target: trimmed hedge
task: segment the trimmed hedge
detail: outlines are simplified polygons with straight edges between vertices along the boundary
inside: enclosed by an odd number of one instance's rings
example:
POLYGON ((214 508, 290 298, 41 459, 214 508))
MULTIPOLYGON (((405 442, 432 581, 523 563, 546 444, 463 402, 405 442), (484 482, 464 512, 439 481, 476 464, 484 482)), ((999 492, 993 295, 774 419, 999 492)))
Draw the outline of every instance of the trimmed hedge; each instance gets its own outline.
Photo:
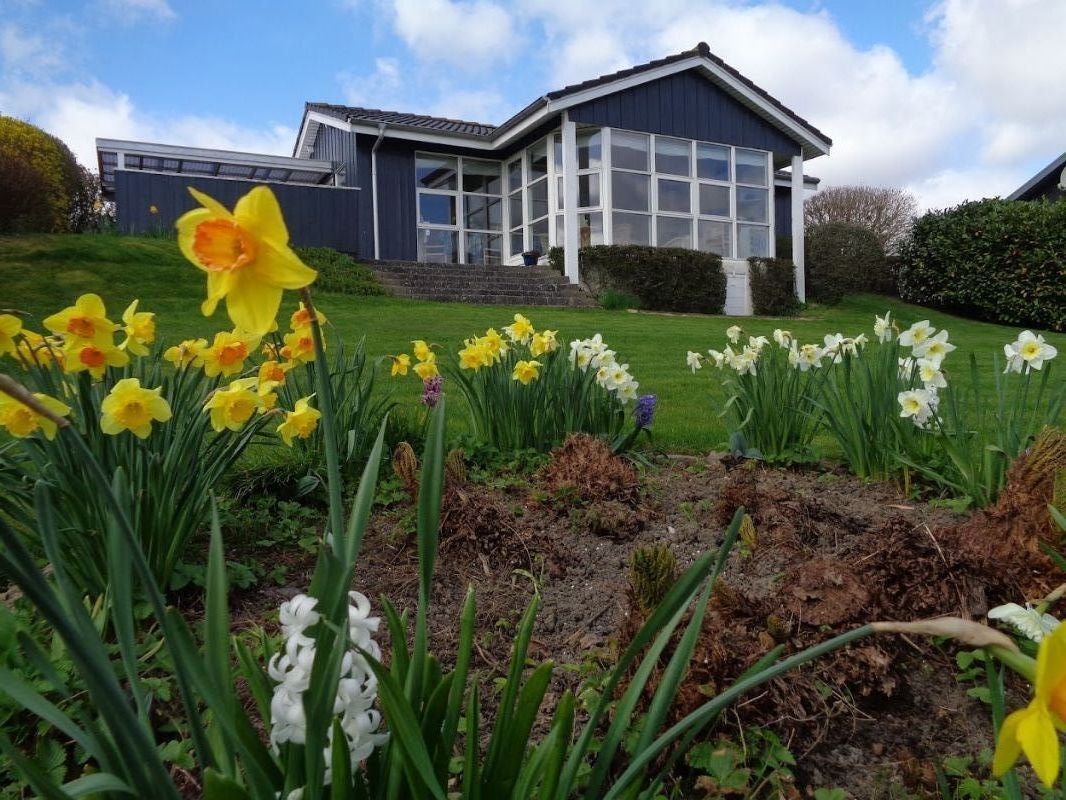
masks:
POLYGON ((580 253, 581 277, 595 294, 600 295, 608 289, 638 297, 642 308, 650 310, 721 314, 724 307, 726 295, 726 280, 720 255, 695 250, 634 245, 600 245, 581 248, 580 253))
POLYGON ((965 203, 955 208, 927 213, 916 222, 911 235, 901 246, 899 280, 900 294, 906 301, 935 306, 981 319, 1022 326, 1066 330, 1066 201, 1042 201, 1030 202, 991 199, 965 203))
POLYGON ((749 265, 750 287, 754 314, 762 316, 794 316, 802 307, 795 293, 795 267, 790 259, 750 257, 748 261, 749 265))
POLYGON ((327 247, 299 247, 294 249, 298 256, 309 266, 319 273, 314 285, 317 290, 361 296, 379 296, 387 294, 374 272, 365 265, 357 263, 349 256, 327 247))
POLYGON ((806 292, 807 300, 833 305, 838 304, 846 295, 870 291, 884 291, 888 269, 884 252, 875 234, 867 228, 854 224, 834 222, 810 226, 805 232, 806 292))

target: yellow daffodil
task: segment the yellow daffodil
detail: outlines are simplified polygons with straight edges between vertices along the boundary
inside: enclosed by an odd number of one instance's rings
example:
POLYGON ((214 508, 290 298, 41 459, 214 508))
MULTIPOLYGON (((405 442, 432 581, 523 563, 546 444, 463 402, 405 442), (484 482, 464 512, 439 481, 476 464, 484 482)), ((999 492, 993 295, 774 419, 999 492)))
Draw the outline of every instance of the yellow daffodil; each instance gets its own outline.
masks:
POLYGON ((207 298, 200 307, 205 317, 213 314, 220 300, 225 299, 229 316, 237 328, 258 334, 265 334, 276 320, 284 289, 301 289, 313 282, 317 273, 305 265, 289 246, 289 235, 277 201, 272 191, 266 186, 258 186, 238 200, 232 213, 211 197, 190 187, 189 191, 202 207, 188 212, 176 221, 179 247, 188 260, 207 274, 207 298))
POLYGON ((123 313, 122 317, 124 325, 123 329, 127 337, 120 347, 137 356, 146 356, 149 352, 147 345, 154 341, 156 333, 155 328, 154 313, 137 311, 139 300, 135 299, 123 313))
POLYGON ((556 338, 557 331, 546 330, 533 334, 530 345, 530 351, 533 356, 538 356, 552 352, 557 349, 558 345, 556 338))
POLYGON ((439 370, 435 361, 423 361, 413 365, 413 371, 424 381, 439 375, 439 370))
MULTIPOLYGON (((0 393, 0 425, 14 438, 26 438, 39 429, 47 439, 51 440, 56 436, 57 426, 55 422, 6 394, 0 393)), ((34 397, 51 412, 58 416, 67 416, 71 409, 60 401, 41 393, 34 393, 34 397)))
POLYGON ((485 335, 478 340, 484 347, 494 361, 506 354, 509 348, 507 343, 499 333, 493 327, 486 331, 485 335))
POLYGON ((260 405, 259 412, 264 413, 271 410, 276 407, 278 399, 275 389, 282 384, 275 381, 266 381, 259 379, 257 385, 256 390, 260 400, 260 405))
POLYGON ((127 378, 117 382, 101 403, 101 429, 105 434, 116 435, 127 429, 142 440, 150 434, 153 421, 166 422, 171 418, 172 414, 169 404, 161 395, 161 388, 151 389, 142 388, 138 378, 127 378))
POLYGON ((15 355, 17 351, 17 345, 14 338, 22 331, 22 322, 19 317, 9 314, 0 314, 0 356, 7 354, 15 355))
POLYGON ((88 370, 93 377, 98 380, 102 378, 108 366, 123 366, 129 363, 129 355, 111 343, 101 344, 85 339, 71 338, 63 348, 62 366, 67 373, 75 373, 88 370))
POLYGON ((513 380, 519 381, 524 385, 528 385, 531 381, 536 380, 539 376, 539 369, 542 365, 538 362, 534 360, 520 360, 515 365, 512 375, 513 380))
POLYGON ((45 337, 35 332, 23 329, 21 333, 21 338, 17 345, 17 355, 26 365, 35 364, 41 367, 46 367, 54 362, 63 363, 63 357, 61 337, 45 337))
POLYGON ((226 377, 240 373, 244 367, 244 362, 258 343, 260 337, 240 331, 217 333, 211 345, 200 350, 194 364, 203 367, 205 373, 209 378, 221 375, 226 377))
POLYGON ((101 298, 96 294, 88 293, 77 298, 74 305, 44 319, 43 323, 47 329, 70 339, 88 340, 102 347, 112 344, 112 336, 119 326, 107 319, 105 306, 101 298))
POLYGON ((492 357, 485 343, 481 340, 467 340, 463 349, 458 352, 460 369, 470 369, 477 371, 482 367, 492 363, 492 357))
POLYGON ((528 344, 534 332, 533 324, 522 314, 516 313, 512 324, 505 327, 504 331, 512 341, 528 344))
POLYGON ((306 363, 314 360, 315 354, 313 336, 311 328, 306 327, 285 335, 284 344, 280 351, 281 356, 291 362, 299 362, 306 363))
POLYGON ((186 367, 193 363, 207 346, 207 340, 203 338, 197 339, 187 339, 174 346, 167 348, 163 355, 163 359, 173 364, 177 367, 186 367))
POLYGON ((423 362, 435 360, 435 355, 427 343, 423 340, 414 340, 412 343, 412 351, 416 359, 423 362))
POLYGON ((399 376, 407 376, 410 366, 410 356, 406 354, 394 355, 389 356, 391 360, 391 376, 399 376))
POLYGON ((287 412, 283 423, 278 426, 277 431, 287 446, 291 446, 293 437, 305 439, 311 436, 317 426, 321 413, 310 406, 311 396, 297 400, 294 411, 287 412))
POLYGON ((993 774, 999 778, 1012 767, 1023 752, 1027 756, 1041 782, 1048 788, 1053 788, 1060 769, 1060 748, 1057 731, 1066 727, 1066 625, 1061 625, 1042 640, 1038 651, 1033 699, 1027 707, 1014 712, 1007 717, 1001 728, 993 761, 993 774))
POLYGON ((216 431, 227 429, 235 431, 240 429, 262 405, 262 400, 258 392, 258 378, 252 377, 234 380, 227 388, 214 391, 204 405, 204 411, 209 412, 212 428, 216 431))
POLYGON ((265 382, 272 382, 278 385, 285 383, 285 376, 287 371, 292 368, 291 364, 279 362, 275 360, 269 360, 262 363, 259 368, 258 377, 260 383, 265 382))
POLYGON ((282 358, 281 352, 282 346, 273 342, 266 342, 262 345, 261 352, 267 359, 278 361, 282 358))
MULTIPOLYGON (((296 330, 309 327, 311 322, 311 317, 310 312, 306 307, 304 303, 300 302, 298 310, 291 315, 290 320, 290 325, 291 329, 296 330)), ((315 312, 317 320, 320 326, 325 325, 328 321, 325 315, 321 311, 316 308, 315 312)))

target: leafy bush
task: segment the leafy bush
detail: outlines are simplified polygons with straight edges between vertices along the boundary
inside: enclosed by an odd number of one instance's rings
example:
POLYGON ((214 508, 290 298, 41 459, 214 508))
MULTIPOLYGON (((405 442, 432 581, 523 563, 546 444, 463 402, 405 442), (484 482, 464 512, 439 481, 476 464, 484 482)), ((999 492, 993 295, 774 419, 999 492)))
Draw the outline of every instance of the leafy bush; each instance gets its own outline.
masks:
POLYGON ((886 269, 885 254, 874 233, 866 228, 855 224, 833 222, 811 226, 807 229, 805 242, 806 292, 808 300, 834 305, 850 294, 875 290, 874 286, 883 285, 883 276, 886 269))
POLYGON ((751 257, 749 263, 750 285, 754 314, 765 316, 794 316, 799 310, 800 304, 795 292, 795 267, 791 260, 776 258, 763 258, 751 257))
POLYGON ((721 314, 726 296, 726 281, 720 255, 687 249, 628 245, 599 245, 580 249, 581 277, 597 295, 609 288, 639 297, 642 308, 653 310, 721 314))
POLYGON ((553 270, 559 273, 560 275, 565 274, 565 265, 564 260, 565 256, 564 249, 560 246, 550 247, 547 256, 548 266, 553 270))
POLYGON ((601 307, 607 310, 618 310, 639 309, 641 306, 640 298, 635 295, 610 289, 607 289, 598 297, 601 307))
POLYGON ((899 283, 902 299, 943 308, 978 318, 1020 325, 1030 325, 1059 331, 1066 330, 1066 202, 1024 202, 991 199, 963 204, 951 209, 927 213, 916 222, 911 235, 902 245, 899 283))
POLYGON ((374 273, 369 267, 356 262, 349 256, 327 247, 293 248, 302 261, 319 273, 315 283, 318 290, 360 296, 380 296, 388 294, 374 273))
POLYGON ((78 163, 72 152, 59 139, 28 123, 9 117, 0 117, 0 172, 4 177, 4 196, 0 201, 0 233, 83 231, 91 226, 99 193, 97 180, 78 163))

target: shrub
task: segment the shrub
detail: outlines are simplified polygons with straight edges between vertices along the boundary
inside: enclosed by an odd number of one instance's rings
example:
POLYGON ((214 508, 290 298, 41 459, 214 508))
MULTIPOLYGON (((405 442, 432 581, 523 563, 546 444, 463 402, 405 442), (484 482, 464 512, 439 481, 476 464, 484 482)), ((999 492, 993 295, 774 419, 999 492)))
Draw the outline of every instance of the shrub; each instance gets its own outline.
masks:
POLYGON ((978 318, 1005 323, 1036 326, 1059 331, 1066 330, 1066 202, 1024 202, 991 199, 963 204, 951 209, 927 213, 916 222, 911 237, 902 245, 899 283, 902 299, 944 308, 978 318))
POLYGON ((638 309, 641 307, 640 298, 635 295, 610 289, 607 289, 598 297, 601 307, 607 310, 617 310, 638 309))
POLYGON ((315 285, 319 290, 359 296, 381 296, 387 293, 370 267, 356 262, 349 256, 327 247, 294 248, 302 261, 319 272, 315 285))
POLYGON ((5 178, 16 178, 14 183, 3 183, 5 197, 0 206, 0 233, 81 231, 91 226, 99 194, 96 179, 77 162, 73 154, 59 139, 28 123, 9 117, 0 117, 0 165, 5 178), (11 160, 24 165, 25 169, 10 165, 11 160))
POLYGON ((562 247, 557 246, 549 248, 547 259, 549 268, 561 274, 565 274, 565 265, 564 261, 565 253, 562 247))
POLYGON ((766 316, 793 316, 799 311, 800 304, 795 292, 795 267, 791 260, 776 258, 763 258, 751 257, 749 261, 750 284, 754 314, 766 316))
POLYGON ((832 305, 837 304, 847 295, 867 291, 874 291, 874 284, 880 285, 886 268, 884 252, 875 235, 868 229, 854 224, 833 222, 811 226, 806 232, 805 256, 806 260, 806 299, 832 305))
POLYGON ((581 248, 581 277, 597 295, 609 288, 639 297, 641 307, 652 310, 719 314, 723 310, 726 294, 726 282, 720 255, 679 248, 654 247, 635 245, 601 245, 581 248))

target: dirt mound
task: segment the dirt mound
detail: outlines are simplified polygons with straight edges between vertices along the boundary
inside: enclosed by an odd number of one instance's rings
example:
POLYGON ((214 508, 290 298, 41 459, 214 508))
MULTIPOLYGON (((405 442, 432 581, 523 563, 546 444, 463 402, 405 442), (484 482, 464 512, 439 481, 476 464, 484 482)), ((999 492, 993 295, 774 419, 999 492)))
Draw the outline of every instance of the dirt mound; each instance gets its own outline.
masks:
POLYGON ((553 450, 549 462, 540 473, 538 482, 547 490, 557 495, 572 495, 573 499, 586 503, 612 501, 634 506, 639 498, 639 475, 631 462, 612 453, 610 448, 604 441, 585 434, 573 434, 562 445, 553 450))
POLYGON ((540 536, 517 516, 513 507, 507 504, 506 499, 494 493, 485 492, 483 488, 453 479, 447 482, 441 505, 440 548, 442 555, 454 551, 475 556, 484 564, 486 572, 495 567, 531 569, 534 560, 533 552, 543 556, 551 552, 551 543, 540 536))

